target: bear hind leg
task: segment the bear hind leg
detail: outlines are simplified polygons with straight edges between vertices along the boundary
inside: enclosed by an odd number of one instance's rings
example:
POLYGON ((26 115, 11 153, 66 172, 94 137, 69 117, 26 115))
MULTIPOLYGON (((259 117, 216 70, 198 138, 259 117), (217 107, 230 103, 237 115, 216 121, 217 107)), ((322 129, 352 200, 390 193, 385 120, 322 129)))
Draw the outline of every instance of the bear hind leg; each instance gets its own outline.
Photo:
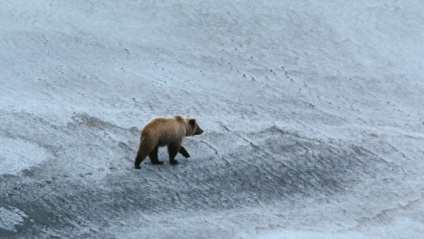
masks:
MULTIPOLYGON (((142 138, 140 144, 138 152, 135 160, 135 164, 134 165, 136 169, 140 169, 141 168, 140 165, 145 158, 149 155, 152 150, 151 144, 149 144, 149 140, 145 138, 142 138)), ((156 146, 156 143, 155 144, 156 146)))
POLYGON ((136 169, 140 169, 141 168, 140 165, 145 158, 147 157, 148 153, 141 151, 143 150, 138 150, 140 151, 138 152, 135 160, 135 167, 136 169))
POLYGON ((163 161, 160 161, 158 158, 158 146, 157 146, 152 150, 154 151, 150 152, 149 157, 150 159, 152 164, 163 164, 163 161))

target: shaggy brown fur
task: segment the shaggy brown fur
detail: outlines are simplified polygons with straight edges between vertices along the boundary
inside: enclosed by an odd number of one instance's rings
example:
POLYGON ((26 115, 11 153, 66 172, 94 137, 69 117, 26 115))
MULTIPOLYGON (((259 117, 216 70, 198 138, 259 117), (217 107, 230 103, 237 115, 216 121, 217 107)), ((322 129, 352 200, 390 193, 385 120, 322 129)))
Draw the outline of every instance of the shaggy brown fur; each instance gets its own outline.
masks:
POLYGON ((152 120, 147 124, 146 124, 141 133, 141 138, 139 148, 135 162, 135 168, 139 170, 141 163, 148 155, 152 164, 163 164, 163 161, 158 160, 158 148, 164 146, 168 147, 169 160, 170 164, 176 164, 179 162, 174 159, 179 152, 186 158, 190 157, 187 151, 181 145, 184 137, 198 135, 202 134, 203 130, 198 125, 195 119, 191 117, 184 118, 179 115, 168 118, 156 118, 152 120))

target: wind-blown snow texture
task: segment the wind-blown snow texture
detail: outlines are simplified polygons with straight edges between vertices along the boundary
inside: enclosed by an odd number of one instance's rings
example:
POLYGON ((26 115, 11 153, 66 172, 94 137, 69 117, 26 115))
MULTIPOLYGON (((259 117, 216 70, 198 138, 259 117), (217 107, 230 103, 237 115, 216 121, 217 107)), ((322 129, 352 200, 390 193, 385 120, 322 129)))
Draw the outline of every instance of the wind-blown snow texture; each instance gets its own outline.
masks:
POLYGON ((424 24, 424 1, 284 1, 85 1, 21 1, 0 2, 0 238, 415 238, 424 238, 424 103, 424 24), (173 166, 168 163, 166 150, 160 150, 159 157, 167 163, 160 166, 144 161, 141 170, 132 169, 141 129, 152 117, 175 115, 194 115, 205 132, 200 136, 185 139, 184 145, 192 157, 187 160, 178 155, 179 165, 173 166))

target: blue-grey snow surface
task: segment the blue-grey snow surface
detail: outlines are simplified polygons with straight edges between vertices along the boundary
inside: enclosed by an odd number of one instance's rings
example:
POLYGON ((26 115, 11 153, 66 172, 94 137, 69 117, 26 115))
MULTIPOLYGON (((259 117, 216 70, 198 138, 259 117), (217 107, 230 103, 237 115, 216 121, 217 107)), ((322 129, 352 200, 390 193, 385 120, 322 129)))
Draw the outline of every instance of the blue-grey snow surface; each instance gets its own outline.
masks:
POLYGON ((18 0, 0 2, 0 238, 302 238, 326 239, 369 238, 418 239, 424 237, 424 5, 422 0, 294 1, 283 0, 255 1, 114 0, 91 1, 18 0), (153 165, 147 159, 138 171, 133 166, 141 129, 151 118, 176 114, 194 116, 205 131, 202 135, 185 139, 183 144, 192 157, 188 159, 178 156, 179 164, 174 167, 168 163, 166 149, 161 149, 159 155, 165 165, 153 165))

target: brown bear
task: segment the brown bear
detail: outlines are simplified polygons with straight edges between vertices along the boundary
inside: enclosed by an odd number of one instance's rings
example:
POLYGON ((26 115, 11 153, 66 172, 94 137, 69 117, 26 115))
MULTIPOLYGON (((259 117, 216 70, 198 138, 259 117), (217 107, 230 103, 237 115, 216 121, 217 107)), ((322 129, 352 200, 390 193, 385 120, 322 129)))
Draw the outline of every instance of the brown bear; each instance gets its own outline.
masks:
POLYGON ((169 160, 170 164, 174 165, 178 163, 178 161, 174 159, 179 152, 186 158, 191 157, 182 145, 183 137, 198 135, 202 134, 203 130, 198 125, 195 119, 191 117, 184 118, 178 115, 167 118, 155 118, 145 125, 141 132, 141 137, 138 152, 135 161, 135 168, 139 170, 141 163, 148 155, 152 164, 163 164, 163 161, 158 160, 158 147, 167 146, 168 148, 169 160))

